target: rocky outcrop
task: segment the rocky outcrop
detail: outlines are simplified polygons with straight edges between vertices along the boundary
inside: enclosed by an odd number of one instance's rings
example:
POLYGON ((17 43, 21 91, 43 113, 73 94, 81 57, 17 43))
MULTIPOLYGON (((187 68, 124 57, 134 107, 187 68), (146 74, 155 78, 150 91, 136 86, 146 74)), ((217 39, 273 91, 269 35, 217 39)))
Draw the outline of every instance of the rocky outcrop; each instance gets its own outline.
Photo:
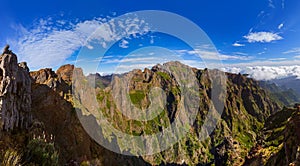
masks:
POLYGON ((284 108, 283 110, 276 113, 270 116, 267 120, 262 131, 262 137, 258 139, 257 144, 252 148, 247 157, 247 159, 244 165, 256 166, 265 165, 269 166, 278 165, 285 165, 296 166, 300 165, 300 132, 299 128, 300 122, 300 113, 297 109, 293 108, 284 108))
POLYGON ((94 82, 96 89, 97 87, 99 88, 103 88, 107 87, 110 83, 112 79, 112 75, 108 75, 102 76, 98 73, 94 74, 89 74, 87 77, 88 81, 90 82, 94 82))
POLYGON ((72 80, 73 73, 74 67, 74 65, 67 64, 62 66, 56 71, 56 73, 58 76, 60 78, 66 82, 67 83, 71 84, 72 80))
MULTIPOLYGON (((147 165, 142 159, 135 157, 123 156, 112 152, 100 146, 88 135, 78 119, 79 114, 76 113, 75 106, 71 93, 72 85, 71 85, 73 74, 74 73, 79 77, 85 79, 81 69, 76 68, 72 65, 64 65, 55 72, 51 69, 42 69, 38 71, 29 72, 32 78, 32 110, 33 118, 43 124, 45 132, 54 137, 54 144, 60 153, 59 160, 60 165, 68 164, 69 165, 78 165, 85 160, 96 165, 147 165)), ((96 123, 95 119, 91 116, 84 118, 90 123, 96 123)), ((94 89, 90 86, 87 86, 87 91, 94 89)))
MULTIPOLYGON (((2 126, 7 130, 29 126, 32 117, 35 123, 27 130, 22 130, 16 134, 8 132, 2 138, 0 132, 0 155, 4 153, 3 148, 17 147, 25 152, 30 139, 30 133, 33 133, 33 137, 41 135, 46 141, 50 140, 52 144, 59 153, 59 162, 62 166, 67 163, 77 165, 82 162, 94 165, 152 165, 235 165, 258 163, 284 165, 288 163, 299 163, 300 149, 298 129, 299 123, 299 113, 276 113, 279 107, 258 84, 256 81, 241 75, 226 73, 227 78, 227 94, 223 96, 218 96, 220 100, 225 100, 225 105, 223 113, 214 130, 205 140, 198 139, 202 131, 202 127, 210 110, 210 100, 213 96, 212 83, 209 75, 214 75, 217 71, 195 69, 177 62, 171 62, 161 65, 156 65, 152 69, 136 70, 123 74, 111 76, 103 76, 96 74, 85 77, 82 70, 70 65, 64 65, 55 72, 49 68, 31 72, 29 77, 27 63, 17 63, 17 57, 6 47, 0 58, 0 84, 1 118, 2 126), (178 117, 184 125, 188 120, 183 116, 189 108, 181 109, 182 99, 189 102, 192 106, 198 105, 196 119, 182 139, 178 140, 173 146, 153 155, 138 157, 124 156, 110 151, 99 145, 92 137, 91 133, 100 133, 109 145, 109 139, 117 143, 118 148, 131 154, 135 154, 139 145, 129 144, 130 148, 124 148, 124 142, 109 130, 99 130, 98 126, 102 119, 98 117, 100 110, 115 129, 134 136, 149 135, 160 132, 171 125, 178 117), (185 94, 189 89, 192 82, 195 87, 194 94, 199 94, 198 98, 191 97, 185 94), (146 122, 133 119, 150 115, 146 122), (155 111, 159 111, 155 117, 148 113, 151 107, 155 111), (281 125, 273 127, 281 120, 285 126, 284 129, 281 125), (268 158, 258 156, 265 153, 268 158), (83 123, 89 126, 89 129, 83 127, 83 123), (190 76, 184 77, 186 72, 190 76), (76 86, 80 91, 74 90, 76 86), (84 103, 85 108, 79 103, 84 103), (129 101, 132 104, 127 107, 129 101)), ((169 141, 159 145, 166 145, 169 141)))
POLYGON ((18 64, 17 56, 9 50, 9 46, 6 46, 3 53, 0 57, 0 107, 1 119, 0 117, 1 124, 0 128, 7 130, 11 130, 17 127, 23 128, 27 128, 31 121, 31 80, 29 74, 29 70, 25 62, 23 62, 18 64))
MULTIPOLYGON (((226 73, 227 78, 227 95, 222 97, 225 101, 225 106, 224 111, 213 133, 209 135, 208 139, 200 141, 198 138, 202 128, 201 128, 209 111, 210 100, 212 96, 212 85, 210 77, 218 71, 212 70, 200 70, 188 67, 178 62, 169 62, 162 65, 156 65, 152 69, 136 70, 120 75, 114 76, 111 83, 108 87, 102 89, 98 89, 97 97, 100 109, 107 119, 113 124, 115 128, 125 133, 139 136, 145 134, 151 134, 159 132, 170 125, 179 114, 183 110, 178 107, 184 92, 180 89, 178 84, 179 80, 165 68, 169 65, 173 71, 186 72, 196 76, 198 89, 200 93, 198 113, 193 127, 189 133, 185 137, 172 147, 166 150, 152 156, 142 156, 146 161, 154 165, 163 164, 173 164, 204 165, 214 163, 217 165, 242 165, 245 161, 245 157, 260 135, 259 131, 262 130, 265 119, 273 113, 281 108, 268 97, 267 93, 259 86, 257 82, 242 75, 226 73), (139 114, 145 112, 150 108, 153 101, 158 106, 162 106, 162 113, 151 120, 140 123, 127 117, 138 118, 139 114), (151 90, 156 87, 161 88, 164 93, 162 98, 166 98, 166 101, 156 101, 151 96, 151 90), (128 88, 122 91, 121 87, 128 88), (131 114, 132 110, 136 114, 131 114), (128 94, 122 93, 127 91, 128 94), (133 104, 125 104, 129 102, 133 104)), ((103 134, 108 137, 114 137, 114 136, 102 130, 103 134)), ((133 152, 138 146, 133 145, 130 147, 133 152)), ((191 83, 192 78, 186 78, 187 82, 191 83)), ((156 98, 159 99, 160 93, 156 92, 156 98)), ((117 143, 122 141, 115 137, 117 143)), ((122 148, 123 143, 120 143, 120 148, 122 148)), ((93 116, 98 117, 97 112, 93 116)))

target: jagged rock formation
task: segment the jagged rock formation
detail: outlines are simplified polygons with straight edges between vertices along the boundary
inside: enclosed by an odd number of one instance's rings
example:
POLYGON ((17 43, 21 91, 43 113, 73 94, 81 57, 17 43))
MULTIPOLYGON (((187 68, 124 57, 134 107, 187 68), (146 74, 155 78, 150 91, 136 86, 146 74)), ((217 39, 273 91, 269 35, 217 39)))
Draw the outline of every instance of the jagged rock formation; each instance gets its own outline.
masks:
POLYGON ((18 64, 17 60, 17 56, 9 50, 9 46, 6 46, 3 53, 0 57, 0 115, 1 113, 0 120, 0 128, 6 130, 11 130, 17 127, 23 128, 27 128, 31 121, 31 80, 29 74, 29 70, 25 62, 20 63, 18 64))
POLYGON ((95 82, 95 87, 101 88, 105 88, 106 87, 110 84, 112 77, 112 75, 110 75, 102 76, 98 73, 94 74, 89 74, 87 77, 87 78, 89 81, 90 82, 95 82))
MULTIPOLYGON (((42 69, 38 71, 29 72, 32 78, 32 112, 34 119, 45 125, 44 129, 48 136, 53 135, 56 147, 60 152, 60 164, 62 165, 67 163, 76 165, 84 161, 88 161, 92 162, 96 165, 118 165, 122 164, 129 165, 146 165, 146 163, 141 159, 137 157, 129 157, 113 153, 97 144, 86 132, 79 121, 74 107, 74 103, 71 94, 72 84, 71 86, 73 71, 74 71, 83 78, 84 76, 81 69, 74 68, 74 65, 64 65, 55 72, 51 69, 42 69)), ((92 123, 96 121, 92 117, 88 117, 87 120, 92 123)))
POLYGON ((298 109, 284 108, 283 110, 276 113, 270 116, 267 120, 262 131, 262 136, 258 139, 257 143, 251 150, 248 155, 246 160, 245 165, 257 166, 264 165, 270 166, 277 165, 287 165, 296 166, 300 165, 300 132, 299 128, 300 122, 300 113, 298 109))
POLYGON ((72 83, 72 79, 74 67, 74 65, 66 64, 68 65, 64 65, 59 68, 56 72, 56 73, 58 76, 60 78, 66 82, 66 83, 70 84, 72 83))
MULTIPOLYGON (((299 112, 292 110, 277 111, 281 109, 279 105, 271 99, 256 81, 241 75, 226 73, 227 79, 226 85, 227 91, 226 96, 221 96, 225 101, 225 107, 221 118, 213 132, 204 140, 200 141, 198 138, 201 132, 201 127, 209 111, 212 94, 210 75, 218 71, 200 70, 186 66, 178 62, 172 62, 162 65, 156 65, 152 69, 134 70, 124 74, 111 76, 92 75, 85 77, 82 70, 70 65, 64 65, 55 72, 51 69, 43 69, 29 73, 26 63, 17 64, 17 57, 6 47, 0 58, 0 71, 1 81, 0 85, 1 117, 5 130, 29 125, 32 117, 34 122, 27 130, 21 130, 16 134, 8 132, 0 133, 0 161, 5 149, 12 147, 26 152, 29 140, 38 133, 42 133, 44 139, 51 141, 59 153, 59 164, 63 165, 67 163, 75 165, 84 162, 96 165, 220 165, 277 165, 298 164, 300 156, 299 132, 297 126, 299 126, 299 112), (195 77, 199 98, 198 102, 199 106, 195 121, 186 136, 168 149, 152 155, 139 157, 133 157, 125 156, 112 152, 97 144, 87 132, 101 132, 104 139, 117 142, 120 150, 127 150, 131 153, 135 153, 137 146, 132 144, 130 149, 122 149, 122 141, 110 132, 93 128, 88 131, 83 127, 78 118, 83 122, 94 127, 98 124, 98 116, 100 111, 115 128, 125 133, 136 136, 157 133, 170 125, 182 110, 179 106, 184 93, 180 88, 175 75, 163 69, 168 66, 180 72, 181 70, 190 73, 195 77), (142 111, 147 111, 152 101, 162 108, 158 116, 147 121, 139 121, 130 119, 122 114, 120 108, 125 108, 128 112, 132 108, 142 111), (122 94, 117 95, 124 83, 123 78, 128 78, 128 95, 122 94), (76 86, 83 90, 74 92, 75 96, 72 96, 72 90, 76 86), (128 108, 125 100, 130 100, 133 104, 128 108), (165 101, 157 101, 158 96, 165 98, 165 101), (160 88, 160 90, 150 93, 153 88, 160 88), (81 107, 80 102, 85 103, 86 108, 81 107), (96 96, 85 97, 94 92, 96 96), (74 81, 73 73, 79 79, 74 81), (93 80, 96 84, 90 84, 93 80)), ((189 78, 181 81, 191 82, 189 78)))
MULTIPOLYGON (((280 109, 277 103, 272 101, 264 90, 260 88, 258 82, 241 75, 227 73, 227 91, 226 102, 222 118, 218 123, 214 131, 209 138, 203 141, 199 141, 198 139, 201 128, 209 110, 209 103, 212 91, 209 76, 214 71, 191 69, 198 81, 200 96, 199 106, 200 106, 194 125, 190 132, 185 137, 172 147, 160 153, 150 156, 143 157, 146 161, 152 164, 186 164, 193 165, 200 164, 204 165, 214 163, 217 165, 242 165, 250 149, 255 143, 267 117, 280 109)), ((97 98, 100 109, 107 119, 117 129, 125 133, 139 136, 139 135, 156 133, 169 126, 182 109, 178 108, 180 99, 182 95, 174 76, 170 73, 164 70, 165 65, 156 65, 152 69, 138 70, 134 70, 123 75, 114 76, 111 83, 107 88, 97 88, 97 98), (132 110, 135 107, 145 111, 151 104, 149 93, 153 87, 159 87, 163 89, 165 93, 167 107, 163 107, 162 113, 152 120, 140 122, 127 118, 120 109, 132 110), (128 87, 129 98, 134 105, 130 108, 126 108, 126 95, 119 93, 122 86, 128 87), (125 86, 121 78, 129 78, 130 82, 125 86)), ((102 130, 103 135, 109 138, 115 138, 122 150, 122 141, 110 134, 110 131, 102 130)), ((182 68, 183 65, 177 62, 165 63, 178 70, 187 70, 182 68)), ((92 111, 91 105, 88 109, 92 115, 99 118, 96 110, 92 111)), ((132 145, 131 149, 133 154, 138 146, 132 145)), ((81 93, 81 97, 86 96, 81 93)))

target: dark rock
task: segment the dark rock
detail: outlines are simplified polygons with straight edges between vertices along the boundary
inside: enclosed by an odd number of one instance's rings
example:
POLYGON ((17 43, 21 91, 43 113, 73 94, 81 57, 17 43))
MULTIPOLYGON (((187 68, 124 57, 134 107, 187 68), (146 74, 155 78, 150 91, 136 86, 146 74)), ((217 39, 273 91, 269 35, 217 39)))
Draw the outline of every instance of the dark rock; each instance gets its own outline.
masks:
POLYGON ((8 51, 9 46, 7 46, 4 51, 0 58, 0 110, 2 123, 1 127, 5 130, 11 130, 17 127, 23 128, 27 128, 31 121, 31 81, 26 63, 20 63, 18 66, 17 60, 17 56, 11 52, 8 51))

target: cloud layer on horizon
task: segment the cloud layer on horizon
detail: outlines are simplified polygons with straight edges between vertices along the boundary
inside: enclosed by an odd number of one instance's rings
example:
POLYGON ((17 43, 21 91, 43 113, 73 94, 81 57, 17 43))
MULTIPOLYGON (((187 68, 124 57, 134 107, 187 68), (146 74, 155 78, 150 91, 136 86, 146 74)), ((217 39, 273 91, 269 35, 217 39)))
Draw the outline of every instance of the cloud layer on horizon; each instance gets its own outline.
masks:
POLYGON ((292 66, 252 66, 244 67, 226 67, 221 70, 228 72, 233 73, 239 74, 237 73, 245 74, 249 74, 249 77, 253 78, 257 80, 266 80, 279 79, 288 77, 295 76, 299 79, 300 79, 300 67, 299 65, 296 65, 292 66))

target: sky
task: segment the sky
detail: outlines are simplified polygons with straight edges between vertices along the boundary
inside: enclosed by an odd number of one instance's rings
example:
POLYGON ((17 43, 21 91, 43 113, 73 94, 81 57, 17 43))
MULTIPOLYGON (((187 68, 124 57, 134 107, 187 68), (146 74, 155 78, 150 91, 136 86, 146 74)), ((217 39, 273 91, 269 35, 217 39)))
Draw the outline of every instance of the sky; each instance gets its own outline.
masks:
POLYGON ((98 72, 102 74, 121 73, 137 68, 150 67, 158 63, 162 63, 173 60, 177 60, 194 67, 203 68, 219 68, 226 71, 238 73, 248 73, 252 77, 259 80, 267 80, 292 76, 300 77, 300 2, 296 0, 262 0, 242 1, 238 0, 224 1, 211 0, 203 1, 151 0, 140 1, 136 0, 125 1, 93 0, 78 1, 36 0, 21 1, 13 0, 2 0, 0 14, 1 25, 0 46, 10 45, 12 50, 18 55, 19 61, 26 61, 32 71, 48 67, 55 69, 64 64, 70 63, 86 68, 86 72, 98 72), (163 17, 154 17, 154 21, 169 24, 168 31, 177 30, 191 37, 186 39, 194 42, 192 47, 181 38, 172 34, 154 32, 148 20, 135 14, 124 17, 124 14, 144 10, 154 10, 171 12, 197 25, 202 31, 197 33, 191 30, 189 22, 178 20, 178 26, 172 26, 173 17, 165 21, 163 17))

